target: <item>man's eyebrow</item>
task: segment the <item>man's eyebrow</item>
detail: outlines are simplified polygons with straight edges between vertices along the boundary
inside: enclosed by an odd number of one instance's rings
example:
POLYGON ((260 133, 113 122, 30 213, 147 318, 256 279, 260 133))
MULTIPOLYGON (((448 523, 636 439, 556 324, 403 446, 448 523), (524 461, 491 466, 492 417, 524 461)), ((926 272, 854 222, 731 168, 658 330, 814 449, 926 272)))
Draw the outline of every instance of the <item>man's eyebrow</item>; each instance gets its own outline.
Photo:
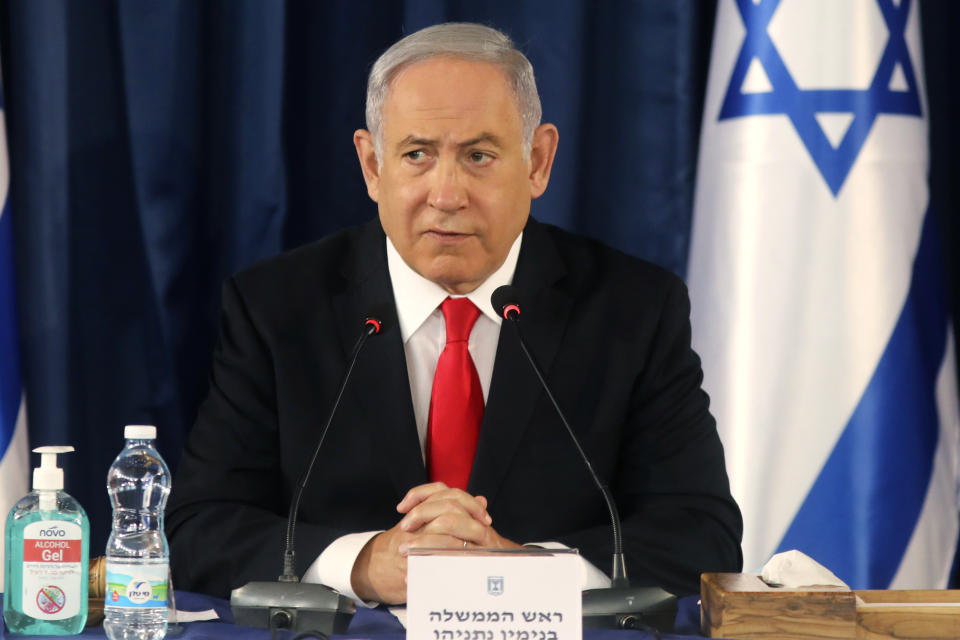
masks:
POLYGON ((438 142, 434 140, 422 138, 412 135, 408 135, 400 141, 397 145, 398 148, 409 146, 435 146, 438 142))
MULTIPOLYGON (((458 147, 467 147, 486 142, 498 147, 503 147, 502 143, 499 137, 494 134, 486 132, 483 132, 475 137, 458 143, 458 147)), ((410 146, 420 146, 433 147, 438 145, 438 141, 434 139, 423 138, 415 135, 408 135, 397 144, 397 148, 402 148, 410 146)))
POLYGON ((499 137, 491 133, 484 132, 474 138, 462 142, 459 146, 464 147, 472 146, 483 142, 487 142, 495 146, 499 147, 503 146, 499 137))

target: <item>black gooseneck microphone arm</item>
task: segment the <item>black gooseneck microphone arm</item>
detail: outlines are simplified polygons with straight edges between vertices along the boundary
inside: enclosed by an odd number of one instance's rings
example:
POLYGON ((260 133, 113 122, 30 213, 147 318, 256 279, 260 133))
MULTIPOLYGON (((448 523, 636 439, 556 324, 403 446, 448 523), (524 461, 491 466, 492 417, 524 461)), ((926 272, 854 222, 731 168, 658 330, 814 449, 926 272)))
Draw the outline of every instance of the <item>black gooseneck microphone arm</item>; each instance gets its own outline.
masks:
POLYGON ((540 369, 524 341, 519 325, 520 316, 519 293, 515 287, 507 285, 496 289, 490 299, 495 310, 514 326, 518 340, 525 355, 582 458, 590 474, 605 500, 610 514, 614 539, 613 567, 610 588, 583 591, 583 624, 585 628, 630 628, 650 631, 659 638, 659 630, 672 631, 677 609, 677 600, 674 595, 658 587, 631 587, 627 575, 623 550, 621 521, 608 487, 599 478, 548 385, 540 369))
POLYGON ((528 348, 519 329, 520 310, 513 287, 505 286, 497 289, 491 297, 495 310, 513 325, 520 345, 524 353, 560 419, 586 466, 591 477, 604 498, 611 518, 613 533, 613 562, 611 578, 611 586, 615 588, 629 586, 624 558, 620 517, 609 489, 596 472, 554 396, 539 367, 528 348), (503 289, 503 295, 499 295, 503 289))
POLYGON ((278 628, 304 632, 296 637, 328 638, 332 633, 345 634, 356 609, 353 601, 325 585, 302 583, 297 577, 295 565, 295 527, 300 501, 326 435, 331 425, 359 355, 369 337, 381 332, 381 320, 369 316, 364 323, 363 330, 354 347, 328 418, 318 440, 311 459, 298 483, 290 508, 286 530, 283 572, 275 582, 252 581, 231 591, 230 603, 235 624, 270 629, 275 639, 278 628))
POLYGON ((310 461, 298 483, 297 491, 290 507, 286 533, 286 539, 283 561, 283 571, 278 580, 282 582, 299 582, 295 567, 295 525, 301 499, 310 475, 313 469, 326 435, 337 412, 340 402, 361 350, 369 337, 380 332, 382 327, 381 321, 376 318, 368 317, 364 322, 364 329, 354 346, 348 366, 343 378, 328 418, 315 447, 310 461))

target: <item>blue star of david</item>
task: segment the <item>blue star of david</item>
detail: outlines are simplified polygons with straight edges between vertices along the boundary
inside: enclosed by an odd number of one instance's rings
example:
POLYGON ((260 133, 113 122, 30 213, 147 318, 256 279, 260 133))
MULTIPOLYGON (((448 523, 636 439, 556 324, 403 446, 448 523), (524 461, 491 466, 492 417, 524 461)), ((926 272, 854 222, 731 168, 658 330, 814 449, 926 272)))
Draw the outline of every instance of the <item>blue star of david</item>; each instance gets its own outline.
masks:
POLYGON ((889 33, 889 37, 869 89, 802 90, 797 87, 767 30, 768 26, 781 0, 736 0, 746 32, 719 115, 719 121, 738 117, 766 114, 783 114, 787 115, 834 196, 838 195, 878 115, 882 113, 922 117, 917 85, 904 36, 911 0, 902 0, 899 7, 895 7, 892 0, 877 0, 889 33), (834 149, 816 119, 815 114, 824 113, 852 113, 854 117, 840 144, 834 149), (772 91, 761 93, 743 93, 741 89, 749 67, 755 57, 761 64, 772 86, 772 91), (893 91, 889 87, 897 62, 901 66, 907 85, 907 91, 893 91))

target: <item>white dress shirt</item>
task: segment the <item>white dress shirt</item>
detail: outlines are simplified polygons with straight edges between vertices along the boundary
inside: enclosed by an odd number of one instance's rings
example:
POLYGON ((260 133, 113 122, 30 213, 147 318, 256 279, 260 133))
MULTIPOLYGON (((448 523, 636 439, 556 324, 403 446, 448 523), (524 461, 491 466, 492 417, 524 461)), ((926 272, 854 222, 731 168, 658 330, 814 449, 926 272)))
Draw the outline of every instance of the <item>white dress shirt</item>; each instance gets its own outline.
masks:
MULTIPOLYGON (((438 359, 446 344, 445 322, 439 306, 448 297, 468 297, 481 312, 470 334, 468 348, 477 370, 485 404, 489 393, 502 319, 494 310, 489 297, 499 286, 511 284, 519 255, 522 237, 522 232, 512 245, 502 266, 475 290, 464 296, 452 296, 438 285, 417 273, 404 262, 388 237, 386 241, 388 269, 393 289, 400 332, 403 341, 414 412, 422 456, 425 448, 432 385, 438 359)), ((325 584, 359 601, 352 588, 351 575, 354 563, 362 548, 380 531, 346 534, 332 542, 311 565, 303 577, 303 582, 325 584)), ((584 570, 584 589, 609 586, 609 577, 583 558, 584 570)), ((539 547, 568 548, 560 543, 540 541, 539 547)), ((378 603, 363 603, 374 606, 378 603)))

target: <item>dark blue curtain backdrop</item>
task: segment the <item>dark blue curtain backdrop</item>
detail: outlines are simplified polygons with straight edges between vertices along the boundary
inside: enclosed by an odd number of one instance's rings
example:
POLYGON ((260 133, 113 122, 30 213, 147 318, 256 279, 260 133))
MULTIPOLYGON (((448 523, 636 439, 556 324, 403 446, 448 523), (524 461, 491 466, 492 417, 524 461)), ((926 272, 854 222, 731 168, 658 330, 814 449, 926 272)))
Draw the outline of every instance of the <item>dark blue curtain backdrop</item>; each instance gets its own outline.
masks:
MULTIPOLYGON (((222 280, 245 265, 376 215, 364 188, 351 140, 352 132, 362 126, 366 74, 374 59, 394 40, 421 27, 446 20, 480 21, 506 30, 528 54, 536 70, 546 118, 560 128, 560 147, 550 188, 533 206, 538 218, 594 237, 684 274, 687 257, 698 139, 715 9, 715 2, 666 0, 622 2, 589 0, 407 1, 121 1, 11 0, 0 3, 0 37, 9 137, 22 359, 32 444, 74 444, 78 453, 66 461, 67 487, 91 513, 94 555, 103 547, 110 524, 104 474, 121 445, 124 423, 156 423, 162 452, 173 468, 206 385, 222 280)), ((922 3, 935 149, 944 164, 934 166, 935 195, 949 234, 956 238, 957 59, 947 25, 957 25, 954 3, 922 3)))

